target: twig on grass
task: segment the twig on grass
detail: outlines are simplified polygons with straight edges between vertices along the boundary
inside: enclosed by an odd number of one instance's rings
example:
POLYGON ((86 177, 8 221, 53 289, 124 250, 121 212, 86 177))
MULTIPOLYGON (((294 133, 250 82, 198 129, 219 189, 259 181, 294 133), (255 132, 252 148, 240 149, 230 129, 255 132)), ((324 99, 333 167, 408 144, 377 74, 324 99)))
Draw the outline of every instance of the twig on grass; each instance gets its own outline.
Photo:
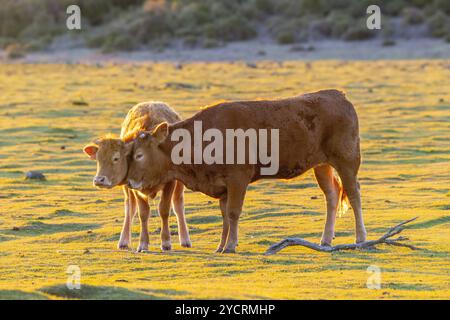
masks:
POLYGON ((400 246, 409 248, 413 250, 419 250, 421 249, 412 245, 401 242, 409 239, 402 236, 393 239, 392 237, 399 234, 405 229, 405 225, 417 219, 419 217, 416 217, 402 222, 389 229, 384 235, 377 239, 354 244, 342 244, 334 246, 324 246, 316 244, 300 238, 287 238, 277 243, 270 246, 264 255, 269 255, 274 254, 289 246, 298 245, 306 247, 317 251, 326 252, 331 252, 343 250, 365 249, 372 248, 379 244, 386 244, 396 246, 400 246))

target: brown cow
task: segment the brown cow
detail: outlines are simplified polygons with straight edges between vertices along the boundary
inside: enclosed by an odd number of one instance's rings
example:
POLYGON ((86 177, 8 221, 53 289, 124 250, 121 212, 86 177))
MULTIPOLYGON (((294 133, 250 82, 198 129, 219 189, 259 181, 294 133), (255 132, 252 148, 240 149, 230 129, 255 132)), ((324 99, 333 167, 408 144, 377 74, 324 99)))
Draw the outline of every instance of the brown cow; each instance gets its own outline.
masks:
MULTIPOLYGON (((345 97, 343 93, 336 90, 324 90, 290 98, 270 101, 246 101, 222 103, 206 108, 190 118, 174 124, 163 123, 151 132, 140 133, 133 144, 132 159, 128 174, 128 185, 134 189, 151 188, 175 179, 183 182, 186 187, 219 199, 223 220, 222 238, 217 251, 226 253, 235 251, 238 239, 238 221, 242 208, 247 187, 250 183, 263 178, 291 179, 313 169, 319 185, 325 195, 327 204, 327 218, 321 241, 321 245, 330 245, 334 236, 334 229, 336 214, 339 204, 346 200, 347 195, 354 212, 356 228, 356 242, 366 241, 366 233, 362 215, 359 184, 357 178, 360 162, 360 144, 357 114, 353 106, 345 97), (174 164, 174 150, 179 148, 181 142, 175 142, 182 132, 188 132, 189 137, 195 136, 195 125, 200 122, 204 130, 213 128, 225 137, 229 129, 250 131, 243 148, 250 144, 251 130, 278 129, 279 140, 270 143, 278 142, 279 150, 271 150, 272 155, 278 151, 278 170, 271 176, 263 175, 261 170, 268 162, 249 163, 250 151, 247 155, 245 164, 224 164, 220 161, 212 164, 198 163, 192 165, 192 156, 190 163, 174 164), (342 182, 335 177, 333 167, 337 170, 342 182)), ((198 142, 185 143, 185 150, 199 148, 198 142)), ((219 153, 239 152, 235 146, 231 151, 225 148, 215 150, 219 153)), ((204 139, 200 144, 203 149, 207 144, 204 139)))
POLYGON ((125 197, 125 217, 118 247, 120 249, 129 249, 131 242, 131 225, 135 214, 138 208, 141 225, 140 240, 137 252, 148 250, 149 239, 148 230, 149 205, 148 198, 154 198, 157 192, 162 190, 161 199, 159 203, 159 211, 161 218, 161 250, 170 250, 171 246, 169 225, 168 220, 171 203, 177 216, 180 244, 185 247, 191 247, 184 211, 184 185, 176 180, 168 180, 164 183, 144 190, 138 191, 131 190, 124 184, 128 169, 129 155, 132 145, 128 143, 139 130, 150 130, 162 122, 174 123, 181 120, 178 114, 166 104, 159 102, 148 102, 135 105, 128 113, 122 125, 120 139, 108 137, 98 139, 92 144, 86 146, 83 151, 92 159, 97 161, 97 173, 93 180, 94 186, 102 188, 111 188, 122 184, 125 197))

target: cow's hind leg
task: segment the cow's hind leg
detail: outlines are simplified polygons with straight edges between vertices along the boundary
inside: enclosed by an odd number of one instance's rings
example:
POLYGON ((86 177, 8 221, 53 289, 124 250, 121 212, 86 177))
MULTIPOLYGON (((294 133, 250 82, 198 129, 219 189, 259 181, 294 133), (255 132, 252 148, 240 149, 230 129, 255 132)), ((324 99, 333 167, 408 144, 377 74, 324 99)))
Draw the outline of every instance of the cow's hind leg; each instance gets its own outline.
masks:
POLYGON ((150 208, 147 197, 143 195, 139 194, 139 195, 135 194, 139 210, 140 226, 140 240, 139 245, 136 252, 141 252, 149 250, 149 241, 148 222, 149 218, 150 208))
POLYGON ((336 131, 332 137, 325 145, 327 150, 328 160, 331 165, 336 169, 342 181, 343 187, 354 213, 355 220, 356 242, 358 243, 366 241, 366 232, 362 214, 360 190, 357 176, 361 162, 360 147, 360 143, 356 115, 356 113, 353 119, 344 126, 340 127, 340 130, 336 131))
POLYGON ((366 239, 366 235, 367 235, 363 220, 361 203, 360 190, 359 183, 357 178, 357 174, 359 166, 359 161, 357 165, 348 164, 346 165, 340 164, 337 169, 343 184, 344 189, 354 212, 355 220, 356 239, 356 243, 364 242, 366 239))
POLYGON ((131 227, 134 216, 136 212, 136 200, 134 194, 132 190, 125 186, 123 187, 124 197, 124 207, 125 215, 121 233, 120 238, 118 244, 118 248, 125 250, 131 248, 131 227))
POLYGON ((334 235, 336 215, 337 210, 339 202, 340 192, 341 192, 338 181, 334 176, 333 172, 333 168, 329 165, 321 165, 314 168, 315 177, 319 185, 325 196, 326 200, 327 208, 327 212, 326 221, 321 240, 321 245, 331 246, 334 235))

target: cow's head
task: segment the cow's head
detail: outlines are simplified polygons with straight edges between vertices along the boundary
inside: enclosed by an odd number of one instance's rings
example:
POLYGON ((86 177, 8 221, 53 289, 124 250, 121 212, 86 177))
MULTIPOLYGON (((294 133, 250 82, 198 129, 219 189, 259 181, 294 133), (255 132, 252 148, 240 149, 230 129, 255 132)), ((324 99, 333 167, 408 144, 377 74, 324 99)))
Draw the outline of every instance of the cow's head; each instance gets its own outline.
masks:
POLYGON ((129 187, 138 190, 152 188, 160 184, 165 183, 169 179, 167 175, 170 164, 170 158, 161 148, 161 144, 168 138, 168 124, 165 121, 155 128, 152 132, 146 131, 139 133, 134 141, 132 154, 127 177, 129 187))
POLYGON ((126 183, 126 179, 128 168, 129 158, 132 148, 132 142, 128 142, 126 143, 120 139, 106 138, 101 138, 84 147, 83 151, 93 160, 97 160, 97 173, 93 180, 94 186, 102 188, 111 188, 118 185, 126 183))

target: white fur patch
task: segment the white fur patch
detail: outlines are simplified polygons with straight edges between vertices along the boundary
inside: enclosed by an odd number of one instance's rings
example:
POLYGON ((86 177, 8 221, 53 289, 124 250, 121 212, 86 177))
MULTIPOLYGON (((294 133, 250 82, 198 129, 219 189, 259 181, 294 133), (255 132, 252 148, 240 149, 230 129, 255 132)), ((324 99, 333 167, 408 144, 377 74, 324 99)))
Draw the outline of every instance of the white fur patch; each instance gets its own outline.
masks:
POLYGON ((115 152, 112 157, 111 160, 114 161, 114 159, 120 159, 120 152, 115 152))

